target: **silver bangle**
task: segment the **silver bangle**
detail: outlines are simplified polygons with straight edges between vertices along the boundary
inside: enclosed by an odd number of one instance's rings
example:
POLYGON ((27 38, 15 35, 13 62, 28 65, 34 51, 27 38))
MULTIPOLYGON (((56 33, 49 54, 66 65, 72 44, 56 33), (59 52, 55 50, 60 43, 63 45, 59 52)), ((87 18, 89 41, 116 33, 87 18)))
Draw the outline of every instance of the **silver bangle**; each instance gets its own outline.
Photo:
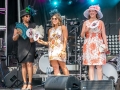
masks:
POLYGON ((19 35, 20 34, 16 34, 16 35, 13 36, 15 37, 19 35))

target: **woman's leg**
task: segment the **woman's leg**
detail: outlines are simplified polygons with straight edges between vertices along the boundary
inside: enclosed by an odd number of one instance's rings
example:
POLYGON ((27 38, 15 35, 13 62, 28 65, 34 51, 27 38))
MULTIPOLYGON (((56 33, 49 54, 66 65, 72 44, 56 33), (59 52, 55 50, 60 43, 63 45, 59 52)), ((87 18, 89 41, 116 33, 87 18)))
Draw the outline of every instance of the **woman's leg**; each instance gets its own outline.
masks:
POLYGON ((31 62, 27 62, 27 66, 28 78, 29 79, 28 83, 28 87, 26 88, 31 89, 32 89, 32 83, 33 71, 33 63, 31 62))
POLYGON ((61 75, 59 69, 59 65, 57 60, 51 60, 50 63, 53 68, 54 72, 54 75, 61 75))
POLYGON ((59 64, 64 74, 65 75, 69 75, 69 72, 66 66, 66 63, 61 61, 58 61, 59 64))
POLYGON ((22 76, 24 84, 23 85, 22 89, 26 89, 27 87, 27 77, 26 79, 27 72, 27 68, 26 63, 22 63, 22 76))
POLYGON ((90 65, 89 68, 89 78, 90 80, 94 80, 94 65, 90 65))
POLYGON ((102 73, 103 75, 102 70, 102 65, 98 65, 96 66, 97 68, 97 76, 98 80, 102 80, 102 73))

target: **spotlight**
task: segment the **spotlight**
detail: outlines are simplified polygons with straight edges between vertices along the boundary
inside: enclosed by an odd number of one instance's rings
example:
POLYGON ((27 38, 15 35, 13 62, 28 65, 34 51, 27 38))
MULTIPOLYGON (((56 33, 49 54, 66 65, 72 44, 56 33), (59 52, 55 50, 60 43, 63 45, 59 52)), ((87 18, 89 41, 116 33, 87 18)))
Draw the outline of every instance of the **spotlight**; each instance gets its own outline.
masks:
POLYGON ((95 4, 99 3, 99 0, 88 0, 89 4, 95 4))
POLYGON ((55 5, 59 4, 55 1, 55 2, 52 3, 55 5))
POLYGON ((49 0, 52 6, 57 7, 61 2, 61 0, 49 0))
POLYGON ((94 0, 91 0, 91 2, 94 2, 94 0))
POLYGON ((68 3, 68 5, 71 5, 72 4, 72 0, 69 0, 68 3))

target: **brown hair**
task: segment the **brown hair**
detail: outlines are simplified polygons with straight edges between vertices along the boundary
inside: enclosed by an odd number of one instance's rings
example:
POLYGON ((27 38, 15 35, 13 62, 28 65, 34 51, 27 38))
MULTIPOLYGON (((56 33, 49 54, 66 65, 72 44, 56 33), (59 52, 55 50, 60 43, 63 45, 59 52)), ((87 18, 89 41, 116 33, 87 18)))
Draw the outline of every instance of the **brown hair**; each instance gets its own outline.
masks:
POLYGON ((55 16, 59 21, 58 25, 60 26, 64 25, 62 23, 62 18, 60 14, 58 13, 54 14, 51 18, 51 22, 53 27, 54 25, 52 22, 52 17, 55 16))
MULTIPOLYGON (((96 17, 98 20, 100 18, 97 12, 96 17)), ((88 19, 90 19, 90 15, 89 14, 88 19)))

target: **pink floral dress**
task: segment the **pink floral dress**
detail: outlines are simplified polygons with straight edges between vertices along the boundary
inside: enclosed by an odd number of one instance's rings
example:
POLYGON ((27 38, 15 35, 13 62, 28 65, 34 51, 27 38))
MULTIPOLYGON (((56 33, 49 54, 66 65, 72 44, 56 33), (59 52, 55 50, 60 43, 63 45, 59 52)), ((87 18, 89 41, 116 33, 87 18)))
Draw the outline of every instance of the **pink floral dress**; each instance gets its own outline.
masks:
MULTIPOLYGON (((85 35, 86 37, 84 41, 83 48, 83 65, 102 65, 106 64, 106 54, 105 53, 101 53, 99 50, 100 43, 101 45, 103 42, 102 33, 101 35, 102 31, 101 33, 102 26, 99 22, 98 20, 99 25, 95 28, 94 29, 90 29, 88 32, 87 31, 85 35)), ((89 20, 86 21, 86 26, 88 26, 92 23, 90 23, 89 20)))

